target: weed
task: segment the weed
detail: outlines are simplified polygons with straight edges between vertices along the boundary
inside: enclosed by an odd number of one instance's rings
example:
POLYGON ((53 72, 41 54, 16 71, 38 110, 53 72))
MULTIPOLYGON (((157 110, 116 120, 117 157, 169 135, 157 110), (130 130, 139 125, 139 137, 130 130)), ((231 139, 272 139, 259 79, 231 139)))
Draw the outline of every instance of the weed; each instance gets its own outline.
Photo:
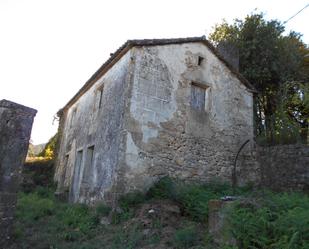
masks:
MULTIPOLYGON (((141 227, 134 226, 124 229, 124 224, 119 224, 134 217, 137 207, 149 198, 170 198, 181 206, 182 214, 188 215, 189 219, 205 223, 208 215, 208 203, 210 199, 216 199, 226 195, 230 195, 234 192, 228 185, 220 184, 198 185, 174 182, 167 177, 156 183, 147 193, 147 197, 139 191, 121 197, 119 201, 121 209, 117 212, 112 212, 112 226, 101 226, 99 222, 100 218, 109 214, 110 209, 102 203, 93 208, 80 204, 72 204, 62 203, 56 200, 53 195, 53 189, 49 188, 38 187, 30 193, 18 193, 14 238, 17 244, 17 248, 91 249, 106 248, 137 248, 160 242, 160 237, 164 236, 160 231, 164 229, 159 218, 154 221, 151 228, 159 232, 144 239, 141 227)), ((264 191, 250 195, 249 203, 240 202, 232 208, 228 214, 231 232, 238 241, 241 248, 264 249, 309 249, 309 197, 299 193, 275 193, 264 191)), ((211 244, 211 238, 206 237, 203 243, 195 224, 189 223, 178 230, 168 243, 174 248, 203 248, 204 244, 211 244)), ((236 189, 236 194, 249 195, 244 189, 236 189)), ((237 247, 226 246, 220 249, 237 249, 237 247)))
POLYGON ((275 194, 268 191, 263 198, 259 197, 259 203, 260 207, 238 205, 231 211, 230 220, 232 227, 232 232, 240 244, 241 248, 249 248, 272 249, 280 248, 285 249, 306 249, 309 245, 309 197, 304 195, 288 193, 275 194))
POLYGON ((127 231, 121 230, 117 233, 114 236, 113 241, 112 248, 117 249, 122 249, 124 248, 129 249, 138 248, 138 244, 141 243, 143 236, 141 232, 138 227, 139 226, 134 226, 129 230, 127 231))
POLYGON ((99 202, 96 206, 95 210, 97 215, 101 217, 105 217, 108 216, 111 210, 111 208, 107 206, 102 202, 100 204, 99 202))
POLYGON ((135 191, 124 195, 120 197, 118 203, 119 201, 119 206, 124 210, 129 210, 129 209, 134 207, 146 201, 146 197, 145 196, 142 192, 139 191, 135 191))
POLYGON ((175 182, 170 178, 166 176, 157 181, 148 191, 147 194, 147 198, 168 199, 174 199, 175 195, 175 182))
POLYGON ((198 241, 197 232, 195 227, 192 226, 177 230, 174 236, 174 238, 173 243, 176 248, 189 248, 196 245, 198 241))
POLYGON ((113 212, 111 218, 112 221, 110 222, 115 225, 116 225, 128 220, 134 216, 134 210, 130 209, 126 209, 128 210, 123 210, 119 212, 113 212))
POLYGON ((55 205, 53 201, 53 200, 46 198, 42 198, 36 193, 29 194, 27 195, 23 193, 20 193, 18 197, 19 199, 17 205, 17 209, 16 214, 17 218, 27 223, 30 223, 41 218, 48 216, 53 214, 55 210, 55 205))
POLYGON ((237 188, 235 192, 230 185, 218 182, 214 182, 210 184, 205 185, 189 184, 185 184, 179 181, 174 181, 168 177, 163 177, 151 187, 147 193, 147 198, 171 199, 179 203, 182 208, 182 210, 185 214, 198 221, 206 221, 208 216, 208 204, 209 200, 219 198, 223 196, 228 195, 236 194, 238 195, 246 193, 248 189, 237 188))
POLYGON ((155 245, 158 244, 160 242, 160 238, 161 239, 159 234, 155 234, 153 235, 149 238, 147 242, 149 242, 147 243, 151 245, 155 245))
POLYGON ((134 215, 134 208, 140 204, 145 202, 146 201, 146 197, 143 193, 139 191, 135 191, 135 192, 128 193, 124 195, 123 195, 119 198, 118 202, 120 209, 120 210, 113 211, 112 216, 111 214, 112 220, 112 224, 118 224, 123 222, 133 217, 134 215))

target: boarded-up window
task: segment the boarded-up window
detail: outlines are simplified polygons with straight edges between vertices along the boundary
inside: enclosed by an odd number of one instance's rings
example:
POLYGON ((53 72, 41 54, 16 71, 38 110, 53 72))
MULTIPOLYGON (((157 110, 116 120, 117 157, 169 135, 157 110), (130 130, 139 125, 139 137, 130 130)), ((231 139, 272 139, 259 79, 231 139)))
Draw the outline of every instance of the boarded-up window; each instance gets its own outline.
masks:
POLYGON ((191 91, 191 105, 193 108, 201 111, 205 109, 205 89, 196 85, 192 84, 191 91))
POLYGON ((92 167, 93 158, 94 150, 94 146, 91 146, 87 148, 87 152, 86 163, 85 168, 86 170, 90 170, 92 167))
POLYGON ((87 148, 86 158, 85 163, 83 175, 83 179, 82 183, 83 187, 88 187, 90 186, 92 181, 93 181, 92 177, 93 169, 93 164, 94 150, 94 146, 91 146, 87 148))
POLYGON ((80 151, 77 151, 75 163, 74 168, 74 175, 72 189, 72 193, 73 201, 77 201, 77 200, 79 196, 80 187, 81 179, 82 168, 83 154, 83 150, 78 150, 80 151))
POLYGON ((191 90, 191 104, 192 108, 193 108, 200 111, 207 111, 209 110, 210 100, 210 87, 205 86, 194 83, 192 83, 191 90))

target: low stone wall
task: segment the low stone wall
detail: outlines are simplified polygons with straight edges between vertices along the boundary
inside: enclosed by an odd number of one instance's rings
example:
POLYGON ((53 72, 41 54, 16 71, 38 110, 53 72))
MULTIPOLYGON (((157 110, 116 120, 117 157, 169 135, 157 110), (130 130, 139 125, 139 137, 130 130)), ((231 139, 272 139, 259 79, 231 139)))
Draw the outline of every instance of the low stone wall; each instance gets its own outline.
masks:
POLYGON ((6 248, 10 238, 11 229, 14 213, 16 201, 16 194, 18 189, 20 178, 21 169, 27 153, 32 126, 34 117, 36 113, 36 110, 5 100, 1 100, 0 103, 0 248, 6 248))
POLYGON ((260 168, 261 180, 261 186, 270 188, 276 190, 296 190, 309 191, 309 145, 294 144, 296 145, 281 145, 265 147, 257 147, 257 157, 259 164, 260 168))
POLYGON ((237 162, 237 185, 245 185, 249 183, 255 186, 264 187, 279 191, 296 190, 309 191, 309 145, 300 144, 267 146, 259 146, 251 144, 242 151, 237 162))

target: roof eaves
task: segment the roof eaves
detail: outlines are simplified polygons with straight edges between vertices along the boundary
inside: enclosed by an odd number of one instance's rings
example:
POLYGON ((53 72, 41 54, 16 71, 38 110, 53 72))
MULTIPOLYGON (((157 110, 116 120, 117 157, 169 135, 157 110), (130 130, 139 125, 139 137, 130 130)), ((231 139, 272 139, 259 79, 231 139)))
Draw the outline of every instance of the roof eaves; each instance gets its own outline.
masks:
POLYGON ((61 110, 65 110, 69 108, 72 104, 74 104, 77 99, 94 84, 99 77, 100 77, 118 61, 122 56, 125 52, 126 53, 132 46, 128 41, 125 43, 111 55, 109 59, 96 71, 80 89, 70 100, 61 110))
POLYGON ((96 71, 82 87, 61 110, 66 110, 86 91, 94 84, 96 80, 104 74, 110 68, 130 49, 135 46, 149 46, 175 44, 180 44, 194 42, 201 42, 209 48, 229 69, 248 89, 250 91, 254 93, 258 92, 252 84, 247 80, 238 72, 222 57, 214 46, 207 40, 205 36, 199 37, 178 38, 166 39, 153 39, 131 40, 127 41, 113 53, 111 55, 109 59, 96 71))
POLYGON ((215 54, 218 59, 222 61, 225 65, 240 81, 242 83, 246 86, 249 91, 255 94, 258 93, 257 89, 241 74, 230 65, 223 57, 218 51, 209 41, 205 39, 204 41, 203 39, 203 43, 215 54))

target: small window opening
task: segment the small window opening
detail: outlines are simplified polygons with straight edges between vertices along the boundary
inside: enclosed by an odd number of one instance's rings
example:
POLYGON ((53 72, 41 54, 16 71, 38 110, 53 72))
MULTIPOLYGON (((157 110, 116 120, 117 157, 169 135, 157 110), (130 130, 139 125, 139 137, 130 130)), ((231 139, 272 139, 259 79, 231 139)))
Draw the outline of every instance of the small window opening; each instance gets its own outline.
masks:
POLYGON ((94 146, 91 146, 87 148, 86 164, 85 167, 88 169, 92 167, 93 160, 94 150, 94 146))
POLYGON ((191 107, 197 110, 202 111, 209 111, 210 107, 210 87, 203 85, 195 83, 192 83, 191 90, 191 107))
POLYGON ((87 149, 86 153, 86 157, 84 169, 83 174, 82 185, 85 187, 89 187, 94 179, 93 174, 93 166, 94 150, 94 146, 89 146, 87 149))
POLYGON ((97 98, 98 108, 100 109, 102 107, 103 97, 104 85, 102 85, 98 88, 97 89, 97 98))
POLYGON ((200 56, 198 56, 198 66, 201 66, 203 61, 204 61, 204 58, 200 56))
POLYGON ((81 150, 77 151, 74 167, 74 176, 73 183, 72 187, 73 201, 75 201, 78 199, 79 195, 81 179, 82 170, 83 154, 83 150, 81 150))
POLYGON ((72 127, 74 123, 76 115, 77 109, 78 108, 75 108, 72 113, 71 118, 70 127, 72 127))
POLYGON ((102 106, 102 102, 103 92, 103 88, 99 90, 99 108, 103 107, 102 106))

